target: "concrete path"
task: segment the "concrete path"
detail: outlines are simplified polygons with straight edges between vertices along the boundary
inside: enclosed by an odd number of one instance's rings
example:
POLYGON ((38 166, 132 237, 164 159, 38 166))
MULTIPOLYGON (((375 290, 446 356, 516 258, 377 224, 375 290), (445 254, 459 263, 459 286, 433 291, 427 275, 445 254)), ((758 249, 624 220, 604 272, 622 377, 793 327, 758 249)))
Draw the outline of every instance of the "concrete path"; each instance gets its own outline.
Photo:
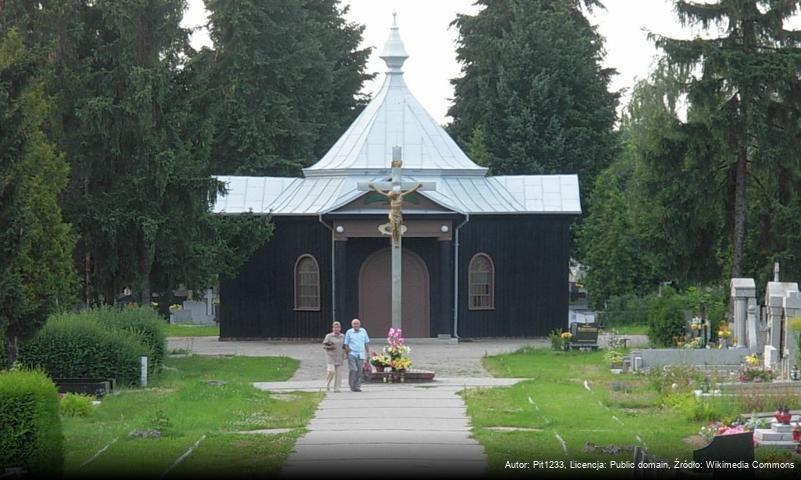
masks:
MULTIPOLYGON (((486 473, 487 459, 481 444, 471 437, 471 428, 464 401, 458 392, 472 388, 510 386, 523 379, 491 378, 481 363, 481 357, 514 351, 527 346, 548 346, 548 339, 508 339, 504 340, 480 340, 457 343, 409 342, 414 368, 436 371, 435 382, 420 384, 400 384, 366 383, 361 393, 347 390, 347 377, 343 378, 345 391, 327 393, 307 427, 308 432, 297 441, 282 470, 282 475, 291 477, 318 473, 334 477, 391 476, 414 474, 438 474, 477 477, 486 473)), ((258 388, 280 394, 296 391, 322 392, 326 358, 319 342, 277 341, 219 341, 217 337, 174 337, 168 339, 169 350, 182 349, 201 355, 284 356, 300 360, 300 366, 290 381, 253 383, 258 388)), ((648 340, 630 334, 630 346, 638 346, 648 340)), ((383 347, 381 341, 373 341, 374 350, 383 347)))
MULTIPOLYGON (((446 343, 427 343, 419 344, 412 339, 406 342, 410 347, 415 369, 434 370, 438 376, 455 377, 489 377, 490 375, 482 366, 481 359, 485 356, 512 352, 526 346, 547 346, 547 339, 523 339, 479 340, 454 344, 446 343)), ((285 341, 219 341, 217 337, 169 337, 168 342, 168 350, 181 349, 200 355, 282 356, 298 359, 301 365, 290 380, 322 380, 325 376, 325 355, 319 342, 285 341)), ((380 350, 386 344, 384 339, 373 339, 372 348, 380 350)))
MULTIPOLYGON (((337 472, 336 476, 344 476, 343 472, 356 472, 370 476, 379 475, 384 477, 413 474, 443 474, 476 477, 485 474, 487 459, 482 446, 470 436, 471 429, 464 400, 456 393, 468 387, 491 387, 512 385, 521 379, 475 378, 444 378, 428 384, 394 384, 372 383, 363 384, 363 392, 328 392, 320 404, 314 417, 307 426, 308 432, 296 442, 294 449, 283 466, 282 476, 291 477, 337 472)), ((289 382, 255 383, 258 388, 275 392, 319 390, 319 382, 307 381, 289 382)))

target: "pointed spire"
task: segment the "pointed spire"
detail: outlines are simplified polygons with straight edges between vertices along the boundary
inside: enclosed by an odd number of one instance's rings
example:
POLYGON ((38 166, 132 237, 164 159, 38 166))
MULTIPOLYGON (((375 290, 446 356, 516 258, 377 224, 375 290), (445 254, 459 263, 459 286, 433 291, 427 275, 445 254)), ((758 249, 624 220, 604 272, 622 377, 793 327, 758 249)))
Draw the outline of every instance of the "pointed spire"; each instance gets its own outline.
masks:
POLYGON ((393 24, 391 28, 389 37, 385 43, 382 52, 380 56, 385 62, 389 68, 388 73, 402 73, 401 67, 405 61, 409 56, 405 49, 399 34, 399 29, 396 18, 397 12, 393 12, 393 24))

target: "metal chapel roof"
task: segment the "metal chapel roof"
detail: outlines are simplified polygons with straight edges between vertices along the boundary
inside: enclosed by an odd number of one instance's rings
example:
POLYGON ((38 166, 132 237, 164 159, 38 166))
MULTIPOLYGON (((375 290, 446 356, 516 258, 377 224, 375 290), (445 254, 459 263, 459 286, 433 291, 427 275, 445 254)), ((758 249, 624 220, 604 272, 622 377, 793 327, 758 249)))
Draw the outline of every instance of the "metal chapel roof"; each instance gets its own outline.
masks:
POLYGON ((426 111, 406 86, 401 68, 408 56, 401 40, 397 25, 393 24, 381 55, 388 68, 383 86, 349 128, 317 163, 303 170, 305 178, 217 176, 227 184, 228 194, 218 198, 213 208, 215 213, 232 214, 251 212, 278 215, 316 215, 330 212, 367 193, 356 188, 359 182, 382 181, 389 175, 393 145, 403 146, 403 179, 436 183, 436 190, 420 193, 436 203, 460 213, 479 214, 555 213, 581 214, 578 177, 573 175, 486 176, 487 169, 472 162, 445 131, 426 111))
POLYGON ((305 177, 339 175, 346 175, 355 171, 365 174, 377 174, 389 172, 393 145, 403 145, 403 167, 405 171, 438 173, 442 175, 485 175, 487 170, 471 161, 444 130, 428 113, 410 91, 404 80, 401 67, 408 56, 400 38, 397 25, 393 25, 381 56, 388 68, 382 87, 358 117, 320 161, 304 170, 305 177))

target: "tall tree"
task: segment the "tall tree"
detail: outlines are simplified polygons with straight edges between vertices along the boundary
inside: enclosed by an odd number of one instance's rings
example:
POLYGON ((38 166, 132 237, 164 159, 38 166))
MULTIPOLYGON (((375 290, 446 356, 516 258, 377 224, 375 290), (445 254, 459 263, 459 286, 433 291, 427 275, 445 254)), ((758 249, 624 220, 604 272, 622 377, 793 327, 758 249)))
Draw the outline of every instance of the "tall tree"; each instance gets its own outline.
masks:
POLYGON ((64 158, 47 139, 43 129, 52 103, 46 94, 41 75, 43 58, 24 45, 22 37, 14 28, 6 30, 7 22, 0 34, 0 339, 5 337, 6 361, 15 361, 17 340, 32 336, 44 322, 48 314, 60 307, 69 307, 76 298, 77 281, 72 261, 75 238, 68 225, 63 222, 57 198, 67 184, 68 166, 64 158))
POLYGON ((284 0, 265 2, 250 0, 233 2, 226 0, 205 0, 210 16, 209 26, 215 50, 207 53, 210 101, 215 102, 217 123, 214 133, 211 154, 215 174, 300 175, 300 169, 318 159, 350 122, 364 102, 358 95, 364 81, 371 76, 364 73, 369 49, 360 49, 363 27, 345 22, 339 0, 284 0))
POLYGON ((725 261, 725 252, 730 244, 724 234, 727 227, 724 212, 731 182, 726 172, 715 171, 715 167, 726 151, 710 129, 709 112, 704 108, 688 105, 686 122, 681 120, 678 107, 682 84, 688 73, 660 63, 647 80, 638 82, 624 111, 621 126, 622 154, 599 176, 593 191, 588 214, 579 234, 580 258, 590 267, 587 283, 594 303, 602 305, 609 296, 633 293, 647 293, 655 289, 660 281, 672 280, 680 285, 713 283, 719 280, 725 261))
POLYGON ((604 54, 603 39, 582 12, 582 6, 603 8, 599 1, 561 0, 478 0, 481 9, 476 15, 458 15, 453 23, 459 30, 457 56, 462 65, 462 76, 453 80, 455 95, 449 114, 454 119, 449 129, 460 144, 474 146, 476 132, 481 132, 487 155, 487 166, 496 174, 527 174, 576 173, 580 175, 583 201, 599 172, 612 162, 618 142, 613 131, 618 94, 609 92, 609 83, 613 70, 601 67, 604 54))
MULTIPOLYGON (((72 166, 71 182, 64 198, 65 213, 81 233, 77 258, 85 285, 83 297, 87 303, 112 302, 125 287, 131 287, 139 301, 148 305, 154 291, 166 297, 180 283, 201 288, 211 286, 214 272, 228 268, 231 258, 221 257, 228 249, 218 222, 210 216, 209 205, 221 186, 211 177, 208 163, 210 122, 196 89, 200 86, 195 66, 189 63, 195 52, 188 46, 188 32, 179 26, 185 7, 185 0, 51 0, 47 7, 56 40, 50 52, 52 87, 59 106, 57 137, 72 166)), ((262 219, 247 223, 256 229, 252 242, 258 246, 269 237, 269 227, 262 219)))
POLYGON ((713 3, 701 3, 682 0, 674 0, 675 8, 682 24, 698 25, 707 31, 713 26, 724 32, 720 37, 683 40, 653 35, 657 45, 663 49, 674 64, 701 67, 700 75, 691 79, 686 86, 691 102, 696 105, 705 105, 714 113, 715 123, 731 154, 721 167, 729 171, 734 180, 733 199, 733 226, 731 264, 731 277, 743 276, 748 207, 749 165, 761 156, 757 152, 769 147, 760 141, 759 132, 763 130, 772 105, 786 103, 786 90, 781 86, 797 81, 797 74, 801 66, 801 32, 785 29, 785 22, 797 12, 801 4, 798 0, 720 0, 713 3))

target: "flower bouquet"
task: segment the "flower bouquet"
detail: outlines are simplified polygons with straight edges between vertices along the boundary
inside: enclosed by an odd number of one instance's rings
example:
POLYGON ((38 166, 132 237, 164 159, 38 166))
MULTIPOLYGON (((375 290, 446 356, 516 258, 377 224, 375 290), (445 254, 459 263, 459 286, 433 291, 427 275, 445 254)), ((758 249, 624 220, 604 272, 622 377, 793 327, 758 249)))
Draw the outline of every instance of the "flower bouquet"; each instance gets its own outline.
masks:
POLYGON ((411 350, 405 343, 405 339, 403 338, 401 329, 390 328, 387 339, 388 344, 384 349, 384 356, 388 361, 388 365, 393 373, 391 376, 394 381, 396 373, 400 374, 398 378, 402 383, 404 380, 404 372, 411 367, 412 362, 408 355, 411 350))
POLYGON ((384 354, 379 355, 378 353, 372 351, 370 362, 370 364, 377 368, 375 369, 380 372, 382 371, 391 364, 391 358, 384 354))
MULTIPOLYGON (((387 339, 388 346, 384 348, 384 354, 389 357, 392 363, 394 363, 398 360, 403 359, 407 359, 410 366, 412 361, 408 359, 408 353, 412 350, 405 343, 405 339, 403 338, 401 329, 390 328, 387 339)), ((393 371, 397 368, 393 367, 393 371)))

